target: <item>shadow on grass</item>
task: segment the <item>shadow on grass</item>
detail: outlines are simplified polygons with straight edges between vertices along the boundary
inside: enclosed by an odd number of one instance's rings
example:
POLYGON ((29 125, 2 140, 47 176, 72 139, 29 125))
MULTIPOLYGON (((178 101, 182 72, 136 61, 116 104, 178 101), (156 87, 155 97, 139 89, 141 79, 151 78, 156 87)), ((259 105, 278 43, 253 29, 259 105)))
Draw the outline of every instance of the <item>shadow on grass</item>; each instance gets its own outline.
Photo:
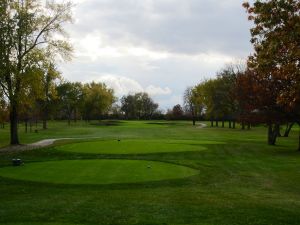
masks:
POLYGON ((130 183, 122 183, 100 184, 70 184, 58 183, 44 182, 25 180, 16 179, 12 178, 0 177, 0 184, 7 185, 16 185, 20 184, 25 188, 26 186, 31 187, 33 186, 41 188, 47 188, 72 189, 76 189, 95 190, 99 191, 100 190, 128 190, 149 189, 167 187, 183 187, 192 185, 198 179, 200 174, 195 175, 182 178, 168 179, 157 181, 134 182, 130 183))
POLYGON ((174 122, 148 122, 145 124, 154 125, 160 125, 165 126, 174 125, 178 125, 178 123, 174 122))
POLYGON ((123 123, 124 123, 123 121, 115 120, 104 120, 106 121, 101 121, 90 123, 90 125, 99 126, 119 126, 123 123))

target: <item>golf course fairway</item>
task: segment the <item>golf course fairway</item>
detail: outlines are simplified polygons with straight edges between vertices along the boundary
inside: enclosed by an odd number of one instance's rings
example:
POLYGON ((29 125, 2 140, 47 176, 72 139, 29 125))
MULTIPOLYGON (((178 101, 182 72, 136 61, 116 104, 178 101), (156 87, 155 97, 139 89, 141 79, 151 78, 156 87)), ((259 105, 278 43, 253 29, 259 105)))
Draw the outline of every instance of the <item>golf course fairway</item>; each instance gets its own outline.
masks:
POLYGON ((99 154, 142 154, 157 153, 178 152, 182 152, 201 151, 207 149, 202 145, 213 144, 225 144, 220 142, 210 141, 205 141, 183 140, 171 140, 167 141, 163 140, 128 140, 106 140, 74 143, 58 146, 55 149, 70 152, 82 153, 99 154))
POLYGON ((183 166, 167 163, 142 160, 126 160, 104 159, 99 160, 66 160, 30 163, 17 167, 5 167, 0 169, 0 176, 20 180, 24 180, 36 182, 41 182, 59 184, 109 184, 132 183, 139 183, 153 181, 157 181, 175 179, 180 179, 198 174, 198 170, 183 166))

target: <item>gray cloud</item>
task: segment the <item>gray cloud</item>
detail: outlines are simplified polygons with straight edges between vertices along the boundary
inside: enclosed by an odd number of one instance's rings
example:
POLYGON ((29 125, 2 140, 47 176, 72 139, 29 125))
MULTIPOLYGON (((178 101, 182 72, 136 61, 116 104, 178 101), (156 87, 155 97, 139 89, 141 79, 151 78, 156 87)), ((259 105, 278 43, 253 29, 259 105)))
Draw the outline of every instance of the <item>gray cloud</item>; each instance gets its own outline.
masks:
POLYGON ((75 48, 75 58, 71 64, 62 64, 61 68, 67 79, 83 81, 98 80, 104 74, 112 74, 118 77, 125 77, 141 85, 146 91, 148 87, 154 87, 150 90, 158 93, 168 93, 170 95, 156 95, 155 99, 160 102, 163 108, 170 107, 178 100, 187 86, 195 85, 206 77, 212 77, 224 64, 236 59, 245 58, 251 51, 249 28, 250 24, 247 20, 247 16, 241 5, 243 1, 237 0, 141 0, 76 0, 78 3, 74 10, 75 23, 67 26, 70 36, 75 48), (169 93, 166 86, 173 92, 169 93))
POLYGON ((104 33, 111 44, 120 43, 120 42, 143 45, 156 49, 163 49, 168 51, 189 54, 195 54, 200 52, 217 51, 243 56, 250 51, 249 37, 249 24, 244 10, 241 5, 241 1, 237 0, 229 0, 225 1, 213 0, 187 0, 183 1, 179 0, 129 0, 125 1, 115 0, 89 0, 77 6, 76 14, 80 16, 76 24, 76 29, 82 34, 91 32, 96 30, 100 30, 104 33))

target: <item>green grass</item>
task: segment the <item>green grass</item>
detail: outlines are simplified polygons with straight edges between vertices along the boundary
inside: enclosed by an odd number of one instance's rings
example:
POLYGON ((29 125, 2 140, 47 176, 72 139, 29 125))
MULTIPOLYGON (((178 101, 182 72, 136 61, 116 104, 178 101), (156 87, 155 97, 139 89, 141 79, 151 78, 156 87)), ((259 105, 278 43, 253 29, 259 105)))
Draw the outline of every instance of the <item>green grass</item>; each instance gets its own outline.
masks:
POLYGON ((76 143, 59 146, 55 149, 70 152, 84 153, 101 154, 146 154, 153 153, 176 152, 199 151, 207 149, 202 145, 213 144, 225 144, 222 142, 210 141, 176 140, 142 140, 116 140, 109 140, 95 141, 76 143))
POLYGON ((0 176, 8 178, 32 181, 37 182, 42 182, 58 184, 105 184, 128 183, 135 183, 185 178, 191 176, 195 175, 199 172, 194 169, 183 166, 168 163, 140 160, 126 160, 105 159, 101 160, 65 160, 34 163, 25 164, 25 165, 17 167, 8 167, 0 168, 0 176))
POLYGON ((30 222, 32 223, 5 223, 0 225, 78 225, 78 224, 62 223, 44 223, 40 222, 34 223, 30 222))
MULTIPOLYGON (((54 146, 42 149, 17 153, 0 153, 0 171, 32 168, 32 172, 25 174, 12 173, 13 176, 22 176, 11 178, 0 176, 0 224, 9 225, 65 225, 124 224, 135 225, 139 224, 154 225, 172 224, 209 225, 284 225, 289 224, 298 225, 300 220, 300 154, 297 149, 299 127, 294 127, 289 138, 279 138, 276 146, 267 146, 266 141, 266 127, 255 127, 250 130, 211 128, 200 129, 192 126, 190 122, 140 121, 125 121, 121 122, 108 122, 88 124, 81 122, 68 127, 65 122, 50 122, 48 131, 39 129, 38 133, 24 133, 23 128, 20 124, 21 139, 24 144, 43 139, 64 137, 85 138, 81 140, 61 140, 54 146), (173 166, 170 171, 164 169, 159 171, 172 172, 174 166, 178 169, 184 168, 197 170, 197 174, 178 179, 148 180, 144 182, 129 182, 127 172, 128 161, 143 163, 142 167, 145 171, 145 162, 161 163, 165 166, 173 166), (84 180, 91 176, 93 181, 107 177, 103 180, 115 179, 107 169, 109 165, 102 169, 90 162, 108 161, 113 162, 123 161, 125 169, 119 168, 125 176, 116 180, 128 179, 122 183, 96 184, 74 184, 54 183, 59 179, 72 179, 64 173, 78 174, 74 179, 84 180), (10 167, 12 158, 20 158, 25 161, 25 167, 16 168, 10 167), (24 180, 30 176, 34 179, 47 179, 46 173, 53 174, 52 181, 43 182, 24 180), (116 139, 121 139, 121 144, 129 143, 123 150, 116 147, 116 139), (72 171, 73 166, 63 169, 66 161, 77 164, 72 171), (33 169, 36 164, 44 169, 33 169), (131 151, 131 154, 123 154, 124 150, 131 151), (175 143, 172 151, 169 143, 175 143), (69 146, 73 146, 70 150, 66 151, 69 146), (60 173, 60 167, 54 164, 62 165, 60 173), (196 148, 191 151, 187 148, 196 148), (41 177, 33 174, 39 173, 41 177), (145 143, 151 143, 148 147, 145 143)), ((0 129, 0 146, 8 145, 8 128, 4 130, 0 129)), ((119 171, 118 164, 110 169, 119 171)), ((141 168, 141 177, 145 175, 141 168)))

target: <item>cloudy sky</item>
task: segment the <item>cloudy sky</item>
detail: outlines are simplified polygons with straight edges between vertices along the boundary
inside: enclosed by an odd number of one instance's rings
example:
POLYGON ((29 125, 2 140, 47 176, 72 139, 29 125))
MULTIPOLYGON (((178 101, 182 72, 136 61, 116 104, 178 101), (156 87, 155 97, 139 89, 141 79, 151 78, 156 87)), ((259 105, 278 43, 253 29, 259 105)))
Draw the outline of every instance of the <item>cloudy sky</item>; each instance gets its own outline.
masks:
POLYGON ((66 27, 75 50, 74 59, 70 62, 61 64, 60 69, 67 80, 84 82, 95 81, 105 82, 109 87, 114 88, 117 96, 135 92, 146 91, 159 103, 163 110, 178 103, 182 103, 182 94, 186 87, 195 85, 206 78, 213 77, 224 65, 237 60, 246 58, 252 50, 249 40, 250 36, 249 29, 251 25, 247 20, 247 15, 241 5, 241 0, 99 0, 75 0, 76 4, 73 10, 74 23, 66 27))

